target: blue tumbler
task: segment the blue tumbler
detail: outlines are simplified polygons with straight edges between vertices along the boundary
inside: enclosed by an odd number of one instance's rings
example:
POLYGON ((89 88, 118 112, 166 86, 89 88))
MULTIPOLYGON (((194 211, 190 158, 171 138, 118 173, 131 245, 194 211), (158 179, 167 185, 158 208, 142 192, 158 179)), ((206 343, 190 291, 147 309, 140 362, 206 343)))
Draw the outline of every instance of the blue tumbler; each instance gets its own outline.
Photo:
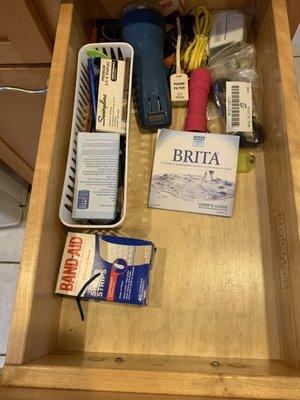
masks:
POLYGON ((135 53, 134 58, 133 79, 138 111, 140 123, 144 129, 152 131, 164 127, 169 127, 171 123, 171 106, 169 90, 166 72, 163 61, 163 44, 165 35, 164 30, 164 22, 163 17, 158 10, 148 5, 154 2, 138 2, 126 7, 123 11, 122 22, 122 34, 123 40, 131 44, 135 53))

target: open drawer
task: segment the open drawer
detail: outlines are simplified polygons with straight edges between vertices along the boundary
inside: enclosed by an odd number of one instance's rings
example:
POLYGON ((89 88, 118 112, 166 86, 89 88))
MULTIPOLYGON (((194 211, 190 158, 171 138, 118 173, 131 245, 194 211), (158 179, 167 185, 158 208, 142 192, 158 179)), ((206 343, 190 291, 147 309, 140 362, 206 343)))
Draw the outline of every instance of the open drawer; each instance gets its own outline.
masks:
MULTIPOLYGON (((124 2, 103 0, 62 4, 61 9, 37 160, 7 358, 3 373, 3 383, 8 386, 72 389, 123 393, 121 398, 135 398, 129 393, 143 393, 151 400, 166 394, 166 400, 173 395, 279 399, 300 399, 300 252, 299 241, 300 207, 300 142, 299 106, 296 92, 285 0, 208 0, 200 2, 212 8, 239 8, 248 4, 256 7, 255 40, 262 77, 265 113, 266 144, 264 151, 257 156, 256 166, 250 173, 239 175, 234 217, 230 219, 151 209, 147 208, 148 190, 155 139, 155 135, 140 135, 132 113, 131 129, 127 220, 120 230, 121 234, 153 240, 158 249, 150 284, 149 306, 138 308, 114 304, 89 302, 84 304, 86 321, 81 323, 75 300, 61 298, 53 294, 67 231, 59 222, 58 211, 66 162, 72 115, 77 56, 79 48, 88 41, 85 30, 90 18, 116 16, 124 2)), ((178 110, 173 114, 173 128, 182 128, 184 114, 178 110)), ((187 1, 189 7, 199 1, 187 1)))

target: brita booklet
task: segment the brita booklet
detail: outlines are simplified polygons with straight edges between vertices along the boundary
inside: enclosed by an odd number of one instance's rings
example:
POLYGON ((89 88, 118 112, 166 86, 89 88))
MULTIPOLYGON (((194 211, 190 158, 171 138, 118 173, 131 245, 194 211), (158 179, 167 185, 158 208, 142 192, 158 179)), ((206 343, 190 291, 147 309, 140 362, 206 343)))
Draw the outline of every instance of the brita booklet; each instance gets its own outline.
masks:
POLYGON ((149 200, 149 207, 225 216, 230 217, 233 213, 239 143, 239 137, 225 134, 198 133, 160 129, 158 133, 155 152, 149 200))

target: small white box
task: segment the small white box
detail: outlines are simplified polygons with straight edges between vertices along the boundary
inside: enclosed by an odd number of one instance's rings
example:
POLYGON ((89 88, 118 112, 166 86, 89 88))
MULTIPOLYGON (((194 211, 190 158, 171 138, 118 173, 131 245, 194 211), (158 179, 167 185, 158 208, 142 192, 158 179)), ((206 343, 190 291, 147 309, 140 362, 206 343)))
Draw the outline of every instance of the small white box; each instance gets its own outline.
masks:
POLYGON ((123 100, 124 96, 124 87, 126 62, 121 60, 101 59, 99 81, 96 126, 96 131, 107 132, 125 133, 126 129, 126 113, 123 112, 124 107, 127 108, 127 101, 125 105, 123 100))
POLYGON ((188 77, 187 75, 183 73, 178 73, 180 74, 172 74, 170 78, 170 85, 171 99, 172 103, 176 105, 177 104, 181 106, 185 106, 189 99, 188 82, 188 77))
POLYGON ((109 222, 115 220, 117 209, 117 197, 119 169, 120 135, 113 133, 87 133, 79 132, 77 138, 77 156, 76 165, 75 186, 72 217, 75 219, 85 219, 105 221, 109 222))
POLYGON ((220 12, 215 12, 213 15, 213 19, 210 37, 209 43, 209 47, 210 55, 213 55, 223 47, 232 43, 246 40, 245 39, 245 15, 238 11, 222 11, 220 12))

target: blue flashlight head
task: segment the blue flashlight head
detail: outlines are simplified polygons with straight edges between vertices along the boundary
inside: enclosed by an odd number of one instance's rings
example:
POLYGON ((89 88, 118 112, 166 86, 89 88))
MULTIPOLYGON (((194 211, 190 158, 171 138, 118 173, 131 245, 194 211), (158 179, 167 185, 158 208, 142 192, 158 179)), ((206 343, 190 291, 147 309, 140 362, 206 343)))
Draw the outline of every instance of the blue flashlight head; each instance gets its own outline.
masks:
POLYGON ((123 11, 122 21, 121 19, 123 40, 131 44, 135 51, 134 64, 134 75, 133 79, 139 117, 142 127, 147 130, 153 131, 159 128, 171 126, 171 106, 168 82, 165 67, 163 61, 163 53, 162 49, 165 35, 164 30, 164 22, 163 17, 155 7, 149 5, 149 2, 138 2, 126 7, 123 11))

